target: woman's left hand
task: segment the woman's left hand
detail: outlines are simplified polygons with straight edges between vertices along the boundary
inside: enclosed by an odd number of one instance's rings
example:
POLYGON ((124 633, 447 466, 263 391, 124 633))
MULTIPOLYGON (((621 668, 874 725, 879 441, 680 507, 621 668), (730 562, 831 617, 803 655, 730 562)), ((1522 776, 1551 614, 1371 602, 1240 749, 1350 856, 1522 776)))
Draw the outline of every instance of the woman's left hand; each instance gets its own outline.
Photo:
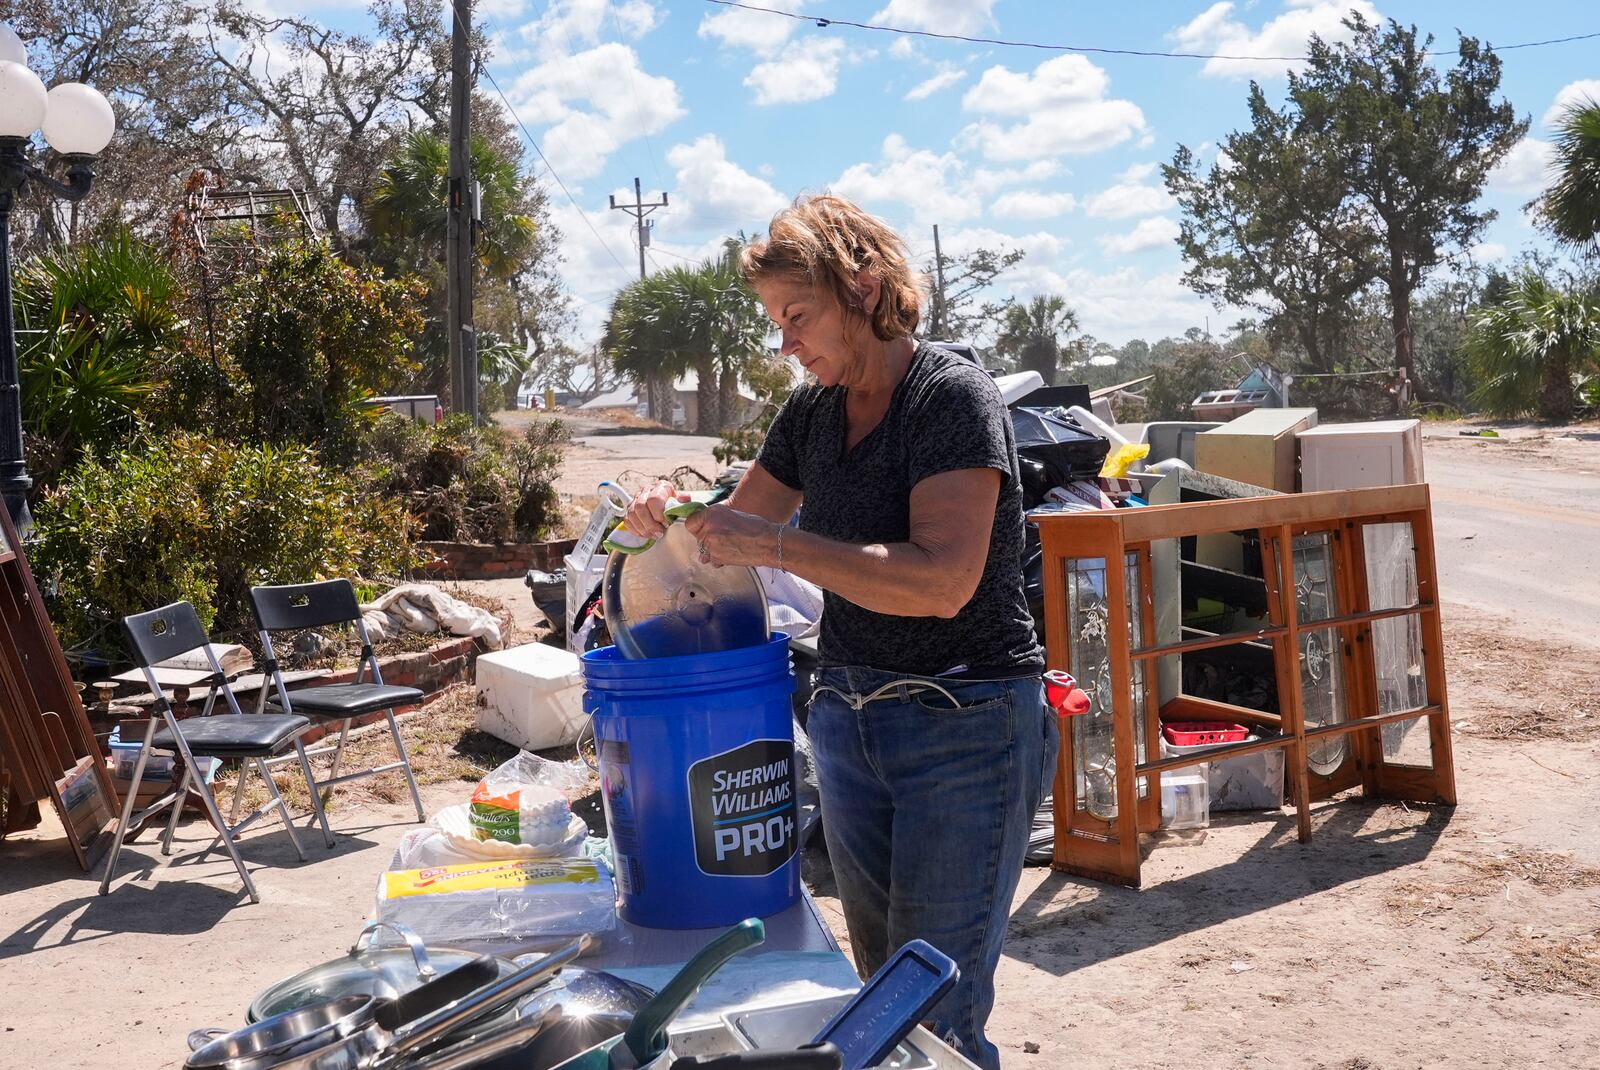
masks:
POLYGON ((698 542, 701 562, 716 566, 731 565, 764 566, 772 564, 774 556, 776 525, 763 517, 738 511, 727 505, 715 505, 685 519, 683 523, 698 542))

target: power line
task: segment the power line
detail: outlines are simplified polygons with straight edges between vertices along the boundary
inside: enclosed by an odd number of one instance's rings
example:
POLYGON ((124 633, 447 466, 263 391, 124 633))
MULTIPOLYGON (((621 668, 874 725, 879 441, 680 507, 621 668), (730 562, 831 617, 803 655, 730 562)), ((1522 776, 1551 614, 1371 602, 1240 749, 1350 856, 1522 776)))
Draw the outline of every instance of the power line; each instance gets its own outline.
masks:
MULTIPOLYGON (((578 212, 584 223, 593 234, 601 246, 620 269, 626 272, 626 268, 591 221, 582 206, 570 192, 541 149, 538 142, 525 125, 488 67, 487 63, 481 63, 479 68, 497 94, 523 134, 563 193, 578 212)), ((459 23, 460 19, 452 6, 452 23, 459 23)))
MULTIPOLYGON (((645 143, 658 186, 665 189, 666 185, 653 147, 653 143, 642 114, 639 115, 639 129, 645 143)), ((623 34, 622 26, 613 4, 606 0, 606 10, 611 17, 620 39, 623 34)), ((638 95, 636 81, 633 74, 633 66, 630 64, 625 68, 630 87, 630 91, 637 99, 638 95)))
MULTIPOLYGON (((1124 49, 969 36, 816 16, 732 0, 704 0, 709 4, 779 16, 810 23, 821 29, 838 26, 918 37, 978 44, 1061 52, 1161 58, 1303 62, 1310 56, 1245 55, 1124 49)), ((1600 38, 1600 32, 1498 46, 1486 46, 1490 52, 1546 46, 1600 38)), ((1459 50, 1429 52, 1428 55, 1460 55, 1459 50)))

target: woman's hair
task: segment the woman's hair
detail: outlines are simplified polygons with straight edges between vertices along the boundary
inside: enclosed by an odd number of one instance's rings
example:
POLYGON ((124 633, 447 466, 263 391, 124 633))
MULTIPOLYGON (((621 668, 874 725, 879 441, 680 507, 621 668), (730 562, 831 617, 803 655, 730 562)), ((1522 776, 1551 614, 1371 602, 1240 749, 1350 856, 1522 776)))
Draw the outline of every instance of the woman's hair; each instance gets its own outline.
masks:
POLYGON ((912 335, 920 319, 919 305, 923 294, 922 279, 909 265, 904 241, 886 224, 844 198, 828 194, 801 197, 771 220, 767 235, 743 249, 739 263, 745 279, 752 285, 774 278, 801 280, 830 294, 844 311, 869 319, 874 336, 885 341, 912 335), (857 274, 864 268, 880 279, 881 291, 877 305, 869 315, 863 311, 857 291, 857 274))

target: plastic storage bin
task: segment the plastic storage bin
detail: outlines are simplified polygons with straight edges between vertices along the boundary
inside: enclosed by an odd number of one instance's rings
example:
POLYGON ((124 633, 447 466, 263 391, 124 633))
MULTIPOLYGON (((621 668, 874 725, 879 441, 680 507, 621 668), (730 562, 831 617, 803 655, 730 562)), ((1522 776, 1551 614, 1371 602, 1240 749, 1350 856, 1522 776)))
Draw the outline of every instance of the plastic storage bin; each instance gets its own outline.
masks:
MULTIPOLYGON (((1282 808, 1284 797, 1284 752, 1281 748, 1209 760, 1209 783, 1210 809, 1214 812, 1244 810, 1274 810, 1282 808)), ((1207 746, 1176 746, 1163 739, 1160 745, 1164 756, 1197 754, 1212 749, 1207 746)), ((1262 737, 1251 733, 1245 741, 1255 741, 1262 737)))
MULTIPOLYGON (((113 729, 109 742, 110 751, 113 761, 113 776, 124 781, 132 779, 143 740, 123 742, 120 736, 120 725, 113 729)), ((172 781, 176 758, 176 754, 152 751, 146 762, 141 781, 172 781)))
POLYGON ((1205 828, 1209 825, 1210 795, 1208 764, 1161 775, 1161 797, 1162 827, 1170 830, 1205 828))

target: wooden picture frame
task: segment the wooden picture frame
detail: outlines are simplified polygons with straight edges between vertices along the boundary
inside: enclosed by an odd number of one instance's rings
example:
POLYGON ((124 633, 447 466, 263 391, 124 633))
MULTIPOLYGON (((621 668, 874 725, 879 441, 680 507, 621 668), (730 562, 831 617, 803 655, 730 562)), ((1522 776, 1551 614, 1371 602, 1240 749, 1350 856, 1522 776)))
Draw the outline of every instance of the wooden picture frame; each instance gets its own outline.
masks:
POLYGON ((56 810, 81 867, 90 872, 111 843, 119 810, 110 775, 44 606, 19 537, 6 510, 0 509, 0 753, 9 781, 10 807, 20 812, 8 821, 13 831, 29 824, 20 811, 48 798, 56 810))

